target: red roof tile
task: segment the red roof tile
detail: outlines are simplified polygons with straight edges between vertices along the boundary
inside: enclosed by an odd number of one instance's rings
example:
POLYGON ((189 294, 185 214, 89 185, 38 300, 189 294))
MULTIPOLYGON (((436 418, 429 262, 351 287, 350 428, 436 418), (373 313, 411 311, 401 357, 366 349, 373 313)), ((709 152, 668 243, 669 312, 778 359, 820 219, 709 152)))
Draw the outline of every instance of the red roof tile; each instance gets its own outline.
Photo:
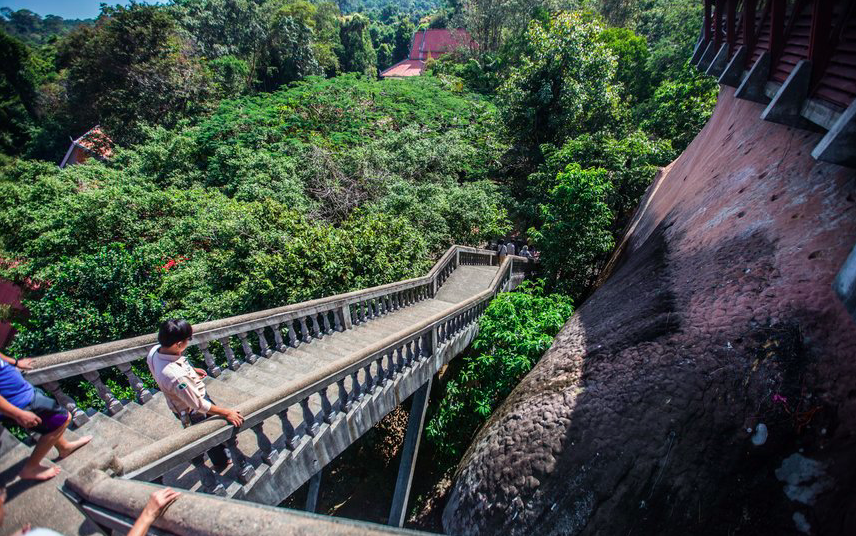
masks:
POLYGON ((472 48, 475 44, 466 29, 460 28, 458 29, 430 29, 426 31, 419 31, 415 33, 409 59, 414 60, 426 60, 430 57, 436 58, 445 53, 450 52, 462 47, 472 48))
POLYGON ((382 72, 380 77, 402 77, 419 76, 422 72, 426 63, 420 60, 413 60, 405 59, 382 72))
POLYGON ((84 148, 95 156, 102 158, 108 158, 112 156, 112 150, 113 142, 100 128, 100 126, 95 126, 79 138, 72 143, 84 148))

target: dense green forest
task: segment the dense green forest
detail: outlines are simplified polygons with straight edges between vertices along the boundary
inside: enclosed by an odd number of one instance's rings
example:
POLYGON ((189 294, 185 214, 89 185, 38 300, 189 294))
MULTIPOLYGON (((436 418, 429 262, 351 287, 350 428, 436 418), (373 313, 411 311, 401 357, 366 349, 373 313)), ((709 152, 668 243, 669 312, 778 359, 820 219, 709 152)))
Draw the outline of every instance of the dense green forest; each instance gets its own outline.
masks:
POLYGON ((421 275, 451 243, 483 245, 514 232, 541 252, 543 282, 495 302, 482 322, 484 331, 432 419, 428 434, 450 460, 459 454, 470 434, 536 361, 573 309, 589 292, 622 229, 659 168, 680 154, 708 118, 716 99, 717 82, 697 74, 687 62, 698 34, 701 4, 694 0, 443 1, 173 0, 161 5, 105 6, 96 21, 71 21, 4 9, 0 45, 0 276, 23 287, 28 314, 12 318, 18 334, 6 351, 14 356, 37 355, 151 332, 161 319, 180 315, 196 323, 421 275), (430 60, 425 76, 401 80, 378 80, 378 72, 407 56, 416 29, 467 27, 478 46, 430 60), (98 124, 115 144, 111 158, 58 169, 69 142, 98 124))

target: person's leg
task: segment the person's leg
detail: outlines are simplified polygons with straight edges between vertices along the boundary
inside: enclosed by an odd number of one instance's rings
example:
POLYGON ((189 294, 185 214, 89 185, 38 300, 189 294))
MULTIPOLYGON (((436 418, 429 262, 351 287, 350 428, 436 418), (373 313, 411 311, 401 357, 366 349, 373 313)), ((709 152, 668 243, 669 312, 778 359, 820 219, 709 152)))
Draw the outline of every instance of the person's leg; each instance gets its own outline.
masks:
POLYGON ((231 460, 227 453, 224 445, 219 445, 210 449, 207 454, 213 466, 218 469, 223 469, 228 466, 231 460))
MULTIPOLYGON (((221 470, 225 468, 231 463, 231 459, 224 445, 218 445, 213 447, 207 452, 209 459, 216 470, 221 470)), ((207 419, 207 415, 192 413, 190 416, 190 421, 192 425, 203 421, 207 419)), ((214 404, 210 397, 206 395, 206 400, 211 403, 214 404)))
POLYGON ((46 480, 55 476, 60 470, 59 466, 48 467, 40 464, 52 447, 56 446, 62 459, 92 440, 91 436, 86 436, 74 441, 68 441, 63 435, 71 420, 71 415, 54 400, 50 398, 40 390, 36 388, 33 400, 26 410, 37 413, 42 422, 33 430, 42 434, 29 458, 22 469, 20 477, 24 479, 46 480))
POLYGON ((92 440, 92 436, 85 436, 73 441, 69 441, 62 433, 55 444, 55 445, 59 453, 59 459, 64 459, 77 450, 88 443, 92 440))
POLYGON ((69 441, 63 434, 71 422, 71 414, 55 400, 46 395, 42 390, 36 389, 32 406, 35 406, 42 420, 39 430, 43 433, 52 433, 58 430, 59 435, 54 444, 59 452, 59 459, 63 459, 81 447, 91 442, 92 436, 85 436, 73 441, 69 441))
POLYGON ((37 442, 30 456, 19 473, 19 477, 24 480, 28 479, 41 481, 50 479, 56 476, 60 471, 60 466, 45 466, 41 464, 42 460, 53 447, 61 436, 71 418, 69 414, 65 423, 60 427, 51 432, 43 434, 37 442))

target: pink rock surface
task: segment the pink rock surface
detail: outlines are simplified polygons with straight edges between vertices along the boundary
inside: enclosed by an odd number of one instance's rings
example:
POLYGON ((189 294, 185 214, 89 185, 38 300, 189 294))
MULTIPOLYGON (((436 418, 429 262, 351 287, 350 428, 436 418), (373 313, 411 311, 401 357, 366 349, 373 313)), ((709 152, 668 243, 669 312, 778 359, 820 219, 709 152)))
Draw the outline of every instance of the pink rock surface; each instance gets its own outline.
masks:
POLYGON ((856 534, 856 325, 831 290, 831 282, 856 241, 856 172, 816 161, 809 155, 820 135, 759 120, 763 106, 733 98, 734 89, 723 87, 713 117, 684 153, 660 174, 645 197, 614 261, 608 278, 567 323, 548 352, 480 432, 463 461, 444 514, 444 526, 450 534, 561 534, 612 535, 681 534, 856 534), (768 435, 755 432, 764 423, 768 435))

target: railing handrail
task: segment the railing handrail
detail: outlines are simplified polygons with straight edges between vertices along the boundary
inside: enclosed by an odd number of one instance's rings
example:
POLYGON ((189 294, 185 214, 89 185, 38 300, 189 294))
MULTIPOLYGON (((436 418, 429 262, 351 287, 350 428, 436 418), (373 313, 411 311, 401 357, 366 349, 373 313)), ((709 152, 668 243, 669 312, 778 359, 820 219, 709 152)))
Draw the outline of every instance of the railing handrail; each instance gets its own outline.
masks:
MULTIPOLYGON (((333 310, 364 300, 383 296, 390 293, 417 287, 436 280, 440 272, 456 253, 463 252, 495 256, 497 252, 465 246, 453 245, 438 260, 425 276, 418 277, 369 288, 279 307, 206 322, 194 325, 194 337, 190 345, 197 345, 305 315, 333 310)), ((26 372, 27 380, 36 385, 140 359, 157 343, 157 333, 144 335, 41 356, 33 360, 33 370, 26 372)))
POLYGON ((498 270, 487 289, 470 298, 357 352, 339 359, 298 380, 241 404, 236 408, 245 416, 242 427, 237 429, 220 419, 203 422, 171 435, 119 459, 112 460, 111 467, 115 472, 128 478, 143 479, 157 478, 180 462, 188 462, 215 445, 221 444, 242 430, 247 430, 282 411, 369 364, 401 346, 402 342, 413 340, 435 330, 444 322, 494 296, 500 291, 503 278, 512 276, 512 264, 514 260, 528 262, 524 257, 508 256, 498 270))

